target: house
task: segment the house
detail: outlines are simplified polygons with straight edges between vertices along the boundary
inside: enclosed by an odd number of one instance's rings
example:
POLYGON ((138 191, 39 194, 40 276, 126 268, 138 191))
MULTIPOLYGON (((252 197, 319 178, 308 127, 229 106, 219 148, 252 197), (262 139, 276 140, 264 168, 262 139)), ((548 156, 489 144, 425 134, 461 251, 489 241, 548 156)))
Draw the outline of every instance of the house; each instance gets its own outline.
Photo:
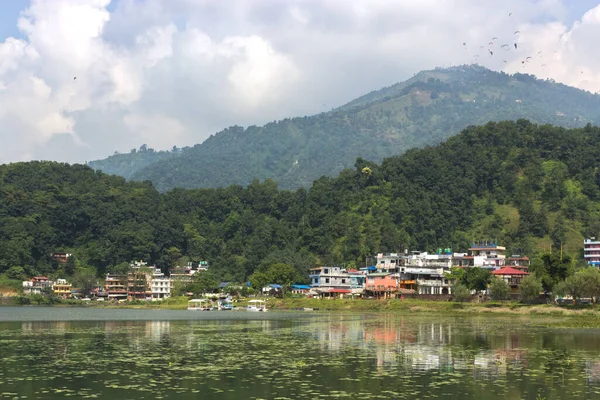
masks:
POLYGON ((51 258, 55 260, 60 263, 66 263, 71 256, 72 254, 71 253, 61 252, 55 252, 51 253, 51 258))
POLYGON ((346 269, 338 267, 319 267, 310 269, 309 274, 312 289, 317 293, 328 292, 332 289, 339 289, 350 290, 351 286, 350 281, 350 277, 346 269))
POLYGON ((268 295, 278 297, 282 295, 283 288, 282 285, 276 284, 268 284, 268 285, 262 288, 262 291, 263 295, 268 295))
POLYGON ((367 272, 363 270, 350 269, 347 271, 350 281, 350 288, 353 294, 361 294, 364 290, 366 283, 367 272))
POLYGON ((69 283, 64 279, 57 279, 52 286, 53 294, 58 297, 67 298, 71 296, 71 293, 72 285, 69 283))
POLYGON ((22 281, 23 289, 23 293, 27 295, 38 294, 43 294, 44 289, 52 287, 53 282, 49 281, 47 277, 41 276, 36 276, 27 281, 22 281))
POLYGON ((595 237, 590 238, 586 238, 584 241, 584 258, 587 263, 592 266, 596 267, 600 267, 600 241, 597 241, 595 237))
POLYGON ((171 285, 170 278, 166 276, 159 268, 155 268, 152 275, 151 288, 152 300, 165 299, 171 297, 171 285))
POLYGON ((378 272, 367 275, 366 280, 365 291, 368 293, 378 297, 389 297, 398 290, 398 285, 397 274, 391 274, 384 272, 378 272))
POLYGON ((310 285, 295 284, 291 286, 291 293, 296 294, 301 294, 305 295, 309 294, 311 287, 310 285))
POLYGON ((513 255, 507 259, 507 265, 524 272, 528 272, 529 264, 530 266, 530 261, 528 257, 526 256, 517 255, 513 255))
POLYGON ((511 294, 518 294, 518 287, 521 281, 525 276, 529 275, 529 273, 508 266, 498 270, 492 271, 492 274, 497 277, 504 280, 509 286, 511 290, 511 294))
POLYGON ((107 294, 108 299, 122 300, 127 299, 127 287, 128 289, 127 275, 123 274, 112 274, 108 273, 105 280, 105 291, 107 294))
POLYGON ((419 294, 437 295, 442 294, 451 294, 452 286, 450 282, 446 280, 446 273, 449 272, 452 265, 452 252, 448 249, 438 249, 435 255, 424 252, 413 251, 410 255, 405 256, 403 265, 400 266, 399 279, 399 289, 417 290, 419 294))
POLYGON ((495 241, 479 241, 472 244, 469 249, 474 259, 473 266, 491 269, 496 269, 504 267, 506 264, 506 248, 498 245, 495 241))

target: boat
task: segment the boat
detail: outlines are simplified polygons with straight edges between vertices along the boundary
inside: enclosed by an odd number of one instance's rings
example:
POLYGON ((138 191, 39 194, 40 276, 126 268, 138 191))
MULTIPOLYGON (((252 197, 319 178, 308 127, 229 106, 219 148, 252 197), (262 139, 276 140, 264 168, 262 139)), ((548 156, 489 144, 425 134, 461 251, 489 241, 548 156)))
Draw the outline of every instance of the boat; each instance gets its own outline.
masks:
POLYGON ((266 301, 264 300, 250 300, 247 307, 247 311, 260 312, 266 312, 267 310, 266 305, 266 301))
POLYGON ((196 311, 212 311, 213 309, 212 305, 209 305, 211 304, 207 302, 207 299, 193 299, 188 302, 188 305, 187 310, 196 311))
POLYGON ((234 309, 234 307, 231 300, 230 299, 226 299, 218 302, 218 310, 223 311, 229 311, 234 309))

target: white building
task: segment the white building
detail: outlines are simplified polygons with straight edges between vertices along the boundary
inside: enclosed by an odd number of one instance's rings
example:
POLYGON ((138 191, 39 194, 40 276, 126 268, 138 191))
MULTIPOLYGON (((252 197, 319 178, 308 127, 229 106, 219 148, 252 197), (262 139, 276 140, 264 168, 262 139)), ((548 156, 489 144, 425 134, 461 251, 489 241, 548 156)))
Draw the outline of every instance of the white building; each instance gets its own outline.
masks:
POLYGON ((169 298, 171 294, 171 282, 170 278, 165 276, 159 268, 155 268, 153 272, 151 283, 151 288, 152 296, 152 300, 169 298))

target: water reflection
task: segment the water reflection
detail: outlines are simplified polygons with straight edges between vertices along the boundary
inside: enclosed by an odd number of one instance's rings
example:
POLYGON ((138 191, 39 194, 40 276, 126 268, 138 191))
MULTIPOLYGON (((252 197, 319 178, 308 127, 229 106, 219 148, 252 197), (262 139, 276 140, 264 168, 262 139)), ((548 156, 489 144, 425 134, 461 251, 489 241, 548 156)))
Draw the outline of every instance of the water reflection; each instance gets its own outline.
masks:
POLYGON ((517 321, 499 318, 464 319, 405 316, 318 315, 311 318, 294 318, 269 320, 163 321, 120 321, 0 323, 0 344, 2 348, 0 368, 0 387, 16 397, 43 398, 62 398, 59 394, 72 393, 85 397, 92 392, 107 398, 148 398, 148 390, 152 389, 153 397, 194 398, 196 393, 203 393, 203 398, 272 398, 278 396, 292 398, 386 396, 390 398, 414 398, 458 397, 466 399, 551 398, 600 399, 600 338, 597 331, 543 329, 533 326, 526 320, 517 321), (154 383, 158 376, 161 380, 160 387, 154 383), (27 383, 34 376, 37 383, 27 383))

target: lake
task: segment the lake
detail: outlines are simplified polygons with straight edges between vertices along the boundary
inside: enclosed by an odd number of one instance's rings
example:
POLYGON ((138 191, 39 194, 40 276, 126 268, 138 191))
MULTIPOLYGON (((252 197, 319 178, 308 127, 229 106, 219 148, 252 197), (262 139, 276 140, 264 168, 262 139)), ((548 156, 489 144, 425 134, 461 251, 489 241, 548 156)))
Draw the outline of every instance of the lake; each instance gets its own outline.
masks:
POLYGON ((212 312, 86 308, 0 307, 0 399, 61 399, 65 397, 115 399, 308 399, 320 398, 377 399, 600 399, 600 329, 554 329, 542 327, 533 317, 509 316, 441 317, 437 316, 292 312, 284 313, 212 312))

